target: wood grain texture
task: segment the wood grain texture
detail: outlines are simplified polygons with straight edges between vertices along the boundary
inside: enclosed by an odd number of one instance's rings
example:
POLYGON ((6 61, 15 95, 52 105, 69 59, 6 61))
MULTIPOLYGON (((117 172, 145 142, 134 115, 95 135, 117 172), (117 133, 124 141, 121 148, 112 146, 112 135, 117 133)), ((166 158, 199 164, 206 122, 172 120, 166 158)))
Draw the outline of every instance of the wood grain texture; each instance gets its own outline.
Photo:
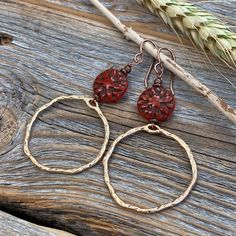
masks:
POLYGON ((46 227, 44 227, 34 224, 28 222, 17 218, 4 212, 0 211, 0 235, 15 236, 19 236, 23 235, 28 236, 73 236, 72 234, 64 232, 64 231, 54 229, 46 227))
MULTIPOLYGON (((184 83, 177 79, 175 85, 175 90, 178 104, 174 116, 161 127, 178 135, 188 143, 192 150, 199 168, 199 180, 190 197, 182 204, 158 214, 147 215, 139 214, 120 208, 112 201, 103 181, 102 163, 83 173, 70 176, 43 172, 36 168, 23 153, 23 140, 26 124, 37 108, 59 95, 72 94, 92 96, 91 88, 95 76, 112 65, 120 67, 129 61, 138 50, 136 45, 123 39, 121 34, 87 1, 63 0, 5 0, 0 2, 0 31, 14 37, 12 43, 0 46, 0 113, 1 117, 0 150, 0 206, 23 213, 37 220, 78 235, 236 235, 236 128, 207 102, 184 83)), ((190 166, 182 150, 175 142, 162 137, 154 137, 147 134, 138 134, 121 142, 111 160, 111 169, 112 183, 118 191, 120 197, 128 198, 130 202, 143 206, 152 206, 174 199, 190 182, 190 166)), ((99 150, 103 140, 103 127, 97 115, 78 102, 63 102, 43 113, 34 128, 33 138, 30 144, 32 151, 39 161, 49 166, 74 167, 89 162, 99 150)), ((133 0, 127 1, 104 1, 103 2, 122 20, 146 37, 154 38, 160 46, 167 46, 175 52, 179 64, 183 66, 234 108, 236 100, 235 91, 214 69, 202 52, 195 49, 188 40, 183 39, 181 44, 177 37, 156 17, 149 14, 133 0)), ((151 60, 146 54, 145 63, 135 68, 129 78, 129 91, 122 101, 115 105, 102 105, 101 108, 110 123, 112 141, 120 134, 132 128, 146 123, 136 112, 136 101, 143 88, 143 78, 151 60)), ((235 6, 235 1, 229 1, 231 5, 223 3, 205 4, 209 10, 214 5, 214 11, 219 14, 227 12, 224 18, 235 24, 235 16, 232 11, 227 11, 227 7, 235 6)), ((235 72, 230 70, 209 54, 211 60, 232 82, 236 83, 235 72)))

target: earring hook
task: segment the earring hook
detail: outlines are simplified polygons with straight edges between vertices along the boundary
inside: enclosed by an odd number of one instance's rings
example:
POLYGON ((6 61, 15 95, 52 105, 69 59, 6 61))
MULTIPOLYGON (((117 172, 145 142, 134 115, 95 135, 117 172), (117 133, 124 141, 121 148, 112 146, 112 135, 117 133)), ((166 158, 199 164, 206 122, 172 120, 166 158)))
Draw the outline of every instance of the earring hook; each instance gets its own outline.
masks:
POLYGON ((143 56, 144 52, 143 54, 144 47, 146 43, 150 43, 156 50, 157 48, 157 47, 156 43, 152 40, 148 39, 144 39, 141 43, 140 45, 139 52, 140 53, 138 53, 134 56, 133 63, 135 65, 137 65, 143 62, 143 56))
POLYGON ((154 47, 152 48, 157 49, 157 46, 154 41, 153 41, 149 39, 143 39, 141 43, 139 48, 139 52, 135 55, 131 62, 126 65, 125 67, 121 69, 122 72, 127 75, 129 73, 130 73, 132 66, 138 65, 142 63, 143 61, 143 53, 144 55, 143 51, 145 43, 149 43, 154 47))
MULTIPOLYGON (((145 88, 148 88, 148 80, 155 65, 156 68, 157 62, 156 64, 157 59, 155 58, 153 58, 153 61, 148 70, 145 76, 144 80, 144 84, 145 88)), ((155 71, 158 75, 158 73, 155 68, 155 71)))
MULTIPOLYGON (((145 44, 146 43, 150 43, 155 49, 159 49, 158 48, 156 44, 153 40, 149 39, 145 39, 141 42, 140 47, 140 52, 135 55, 133 60, 135 65, 137 65, 143 62, 143 53, 144 55, 143 51, 145 44)), ((148 80, 155 64, 157 60, 160 61, 160 59, 154 58, 153 57, 153 62, 149 68, 145 76, 144 81, 144 85, 146 89, 148 86, 148 80)))
MULTIPOLYGON (((171 58, 174 62, 176 59, 174 54, 170 49, 166 48, 159 48, 157 52, 157 58, 154 58, 152 63, 144 79, 144 84, 146 89, 148 86, 148 80, 150 76, 152 70, 154 69, 155 73, 156 73, 157 77, 154 81, 154 86, 160 86, 162 82, 162 78, 164 70, 164 66, 162 61, 161 60, 160 55, 162 51, 166 51, 170 53, 171 54, 171 58)), ((174 95, 173 85, 174 83, 174 74, 173 72, 169 72, 171 73, 170 79, 170 83, 169 87, 173 95, 174 95)))

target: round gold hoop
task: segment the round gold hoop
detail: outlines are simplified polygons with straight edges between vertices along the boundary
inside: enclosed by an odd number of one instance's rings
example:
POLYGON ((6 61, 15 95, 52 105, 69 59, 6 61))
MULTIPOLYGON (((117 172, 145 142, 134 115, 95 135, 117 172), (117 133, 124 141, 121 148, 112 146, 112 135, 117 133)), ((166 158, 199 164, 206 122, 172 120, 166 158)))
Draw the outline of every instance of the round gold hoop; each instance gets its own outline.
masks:
POLYGON ((50 172, 62 173, 67 174, 73 174, 81 172, 93 166, 100 161, 106 149, 109 138, 110 131, 109 130, 109 125, 107 120, 100 109, 98 104, 97 101, 92 98, 86 98, 79 96, 75 95, 71 95, 69 96, 61 96, 54 99, 49 102, 38 109, 31 119, 26 128, 26 132, 24 142, 24 151, 26 155, 30 158, 33 163, 34 164, 41 169, 50 172), (30 141, 32 127, 37 118, 40 113, 57 102, 63 100, 83 100, 87 105, 87 106, 96 111, 99 116, 103 122, 105 131, 105 134, 103 143, 101 149, 98 154, 96 158, 87 164, 83 166, 76 168, 67 169, 61 168, 48 167, 38 162, 31 153, 29 147, 29 139, 30 141))
POLYGON ((158 126, 155 124, 150 124, 143 126, 135 128, 134 128, 119 136, 115 139, 110 147, 103 160, 104 170, 104 179, 107 186, 112 197, 118 205, 122 206, 122 207, 134 210, 138 212, 145 213, 155 213, 174 206, 180 203, 181 202, 188 196, 196 182, 197 178, 197 166, 192 153, 188 145, 181 139, 177 136, 167 131, 162 129, 158 126), (143 208, 125 203, 124 201, 119 198, 110 182, 108 163, 111 156, 114 150, 114 149, 119 142, 126 137, 140 131, 144 131, 153 134, 160 134, 158 133, 164 134, 164 135, 177 141, 184 149, 185 150, 190 161, 191 166, 192 170, 192 179, 187 189, 177 198, 173 201, 166 204, 164 204, 158 207, 150 208, 143 208))

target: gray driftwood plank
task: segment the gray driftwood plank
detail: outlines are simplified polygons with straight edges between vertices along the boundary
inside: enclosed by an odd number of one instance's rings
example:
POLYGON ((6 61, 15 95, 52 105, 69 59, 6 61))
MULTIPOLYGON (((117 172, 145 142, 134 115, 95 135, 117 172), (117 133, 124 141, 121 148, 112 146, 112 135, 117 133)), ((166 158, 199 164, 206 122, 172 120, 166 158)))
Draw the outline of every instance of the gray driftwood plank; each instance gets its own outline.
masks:
POLYGON ((33 224, 18 218, 8 214, 1 211, 0 212, 0 235, 3 236, 23 236, 21 235, 28 236, 72 236, 72 234, 64 232, 64 231, 54 229, 46 227, 39 226, 35 224, 33 224))
MULTIPOLYGON (((191 195, 183 204, 158 214, 148 215, 137 214, 120 208, 112 201, 104 184, 102 167, 101 163, 88 171, 72 176, 46 173, 37 169, 23 153, 22 146, 26 124, 37 108, 57 96, 65 94, 77 94, 90 97, 92 84, 97 74, 112 65, 120 67, 129 61, 137 51, 137 46, 123 39, 122 35, 86 1, 60 1, 26 0, 22 1, 9 0, 0 2, 0 32, 13 36, 13 43, 0 46, 0 112, 1 116, 0 151, 0 206, 22 212, 34 218, 78 235, 236 235, 236 210, 236 127, 217 111, 202 97, 197 94, 183 82, 176 79, 175 88, 178 103, 175 115, 162 126, 185 140, 191 147, 199 168, 199 180, 191 195)), ((112 182, 117 189, 120 196, 141 205, 151 206, 171 200, 183 191, 190 180, 190 166, 183 152, 174 142, 163 137, 155 137, 145 134, 139 134, 122 142, 116 150, 111 163, 112 182)), ((103 127, 95 114, 87 109, 84 104, 75 102, 64 102, 43 113, 34 128, 34 133, 31 145, 34 155, 45 165, 70 167, 81 165, 91 160, 98 151, 103 139, 103 127)), ((167 46, 176 52, 178 62, 235 108, 236 99, 235 90, 215 70, 202 53, 194 49, 188 40, 183 39, 183 45, 179 42, 177 37, 169 31, 157 17, 152 16, 133 1, 102 1, 123 20, 145 36, 154 38, 160 46, 167 46)), ((115 105, 102 105, 101 107, 111 125, 111 140, 130 128, 146 123, 136 112, 136 101, 143 88, 143 78, 151 60, 147 54, 145 64, 135 68, 129 78, 130 84, 128 93, 120 103, 115 105)), ((235 74, 210 55, 213 64, 236 84, 235 74)), ((214 11, 220 13, 234 5, 234 0, 231 5, 224 3, 214 5, 214 11)), ((228 11, 230 23, 235 20, 232 11, 228 11)))

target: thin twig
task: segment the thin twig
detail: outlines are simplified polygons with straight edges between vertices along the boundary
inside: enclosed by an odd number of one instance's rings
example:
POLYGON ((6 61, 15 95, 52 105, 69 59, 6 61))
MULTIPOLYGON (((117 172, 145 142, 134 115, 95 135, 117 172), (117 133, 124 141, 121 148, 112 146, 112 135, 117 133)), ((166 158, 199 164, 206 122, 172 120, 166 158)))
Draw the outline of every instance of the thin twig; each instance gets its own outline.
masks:
MULTIPOLYGON (((177 76, 184 81, 201 94, 214 106, 226 116, 231 121, 236 124, 236 111, 215 94, 212 91, 179 65, 166 55, 162 53, 160 57, 166 68, 167 68, 171 71, 177 76)), ((140 45, 143 40, 143 38, 139 35, 130 27, 128 27, 121 23, 121 21, 114 15, 102 4, 97 0, 90 0, 90 2, 106 16, 125 36, 126 39, 134 42, 139 45, 140 45)), ((155 58, 157 54, 157 49, 154 49, 152 45, 147 43, 144 47, 145 50, 155 58)))

